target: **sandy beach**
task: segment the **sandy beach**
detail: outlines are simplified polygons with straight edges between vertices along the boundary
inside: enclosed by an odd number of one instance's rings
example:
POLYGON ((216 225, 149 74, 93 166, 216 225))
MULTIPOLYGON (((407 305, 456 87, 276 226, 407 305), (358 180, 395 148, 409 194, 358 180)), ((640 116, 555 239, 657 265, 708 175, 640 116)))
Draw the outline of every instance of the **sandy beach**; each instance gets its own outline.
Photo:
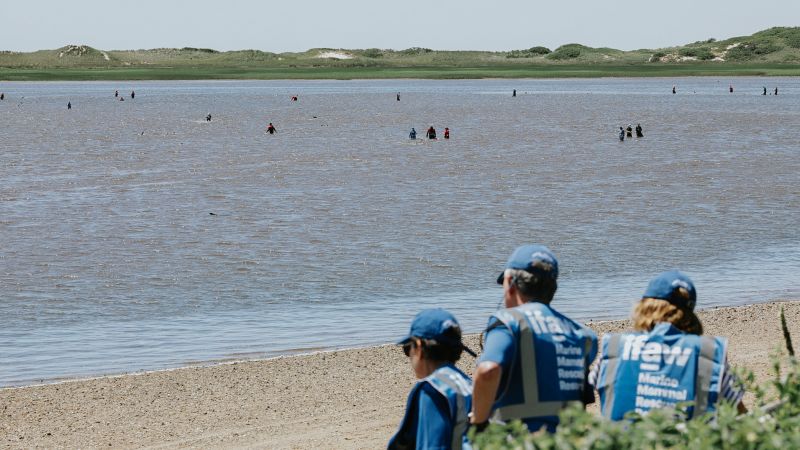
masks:
MULTIPOLYGON (((5 448, 299 448, 329 448, 362 449, 383 448, 403 414, 406 395, 415 380, 407 361, 396 345, 373 347, 202 367, 197 367, 0 390, 0 447, 5 448)), ((728 336, 730 340, 729 360, 733 366, 750 368, 760 381, 769 380, 770 354, 783 343, 778 313, 783 305, 796 346, 800 337, 800 300, 715 309, 700 312, 707 334, 728 336)), ((628 320, 588 324, 600 334, 627 329, 628 320)), ((459 364, 469 373, 475 361, 466 355, 459 364)), ((478 336, 469 336, 467 344, 478 350, 478 336)))

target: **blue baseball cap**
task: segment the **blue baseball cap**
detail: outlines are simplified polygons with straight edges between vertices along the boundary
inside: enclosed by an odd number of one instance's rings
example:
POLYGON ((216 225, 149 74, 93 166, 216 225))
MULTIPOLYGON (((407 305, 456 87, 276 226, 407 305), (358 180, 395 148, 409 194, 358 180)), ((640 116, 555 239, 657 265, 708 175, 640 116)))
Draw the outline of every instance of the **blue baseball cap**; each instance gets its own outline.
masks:
POLYGON ((449 312, 440 308, 422 310, 416 315, 412 322, 408 335, 397 343, 400 344, 405 344, 411 341, 413 337, 431 340, 435 341, 440 344, 456 347, 461 347, 471 355, 476 356, 471 350, 464 346, 461 340, 461 328, 455 317, 449 312), (457 339, 454 335, 458 335, 457 339))
MULTIPOLYGON (((511 255, 506 264, 505 269, 514 269, 521 270, 551 278, 556 281, 558 274, 558 263, 554 254, 546 247, 542 245, 531 244, 518 247, 511 255)), ((504 272, 501 272, 497 279, 497 284, 503 284, 504 272)))
POLYGON ((642 298, 653 298, 666 300, 676 306, 683 307, 693 310, 696 304, 696 290, 692 281, 687 275, 677 270, 671 270, 662 273, 651 280, 642 298), (683 288, 687 290, 689 294, 688 300, 681 296, 674 295, 679 288, 683 288))

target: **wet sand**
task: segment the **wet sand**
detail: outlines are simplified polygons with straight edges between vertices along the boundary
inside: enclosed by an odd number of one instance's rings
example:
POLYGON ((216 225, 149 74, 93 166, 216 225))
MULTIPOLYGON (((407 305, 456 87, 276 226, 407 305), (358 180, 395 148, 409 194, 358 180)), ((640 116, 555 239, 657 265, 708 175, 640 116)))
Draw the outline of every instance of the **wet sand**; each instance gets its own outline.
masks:
MULTIPOLYGON (((406 396, 414 381, 408 362, 396 345, 374 347, 203 367, 197 367, 0 390, 0 448, 136 448, 327 448, 368 449, 384 447, 403 414, 406 396)), ((700 313, 707 334, 724 335, 730 338, 729 358, 732 365, 752 369, 760 382, 770 379, 770 354, 783 343, 779 315, 781 305, 785 306, 787 318, 796 346, 800 337, 800 301, 712 309, 700 313)), ((628 320, 589 324, 600 334, 627 329, 628 320)), ((474 360, 466 354, 460 365, 470 373, 474 360)), ((469 336, 469 346, 478 349, 478 336, 469 336)))

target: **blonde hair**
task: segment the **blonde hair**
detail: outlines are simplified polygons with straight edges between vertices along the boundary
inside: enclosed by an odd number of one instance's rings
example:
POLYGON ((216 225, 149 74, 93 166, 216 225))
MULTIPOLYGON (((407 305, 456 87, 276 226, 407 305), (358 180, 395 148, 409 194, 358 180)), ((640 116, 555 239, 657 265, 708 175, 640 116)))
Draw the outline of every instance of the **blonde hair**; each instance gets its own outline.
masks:
POLYGON ((635 330, 649 332, 659 323, 664 322, 670 323, 677 328, 684 332, 699 335, 703 335, 703 328, 699 319, 692 310, 674 305, 666 300, 651 298, 644 298, 635 305, 632 317, 633 326, 635 330))

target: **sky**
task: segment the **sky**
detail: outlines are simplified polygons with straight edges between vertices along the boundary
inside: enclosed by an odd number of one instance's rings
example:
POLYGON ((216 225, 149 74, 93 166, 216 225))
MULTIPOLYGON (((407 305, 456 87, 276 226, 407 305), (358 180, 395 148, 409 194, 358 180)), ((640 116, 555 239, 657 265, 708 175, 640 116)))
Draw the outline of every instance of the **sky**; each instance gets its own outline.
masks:
POLYGON ((749 34, 775 26, 800 26, 800 0, 673 0, 669 1, 575 0, 258 0, 141 0, 126 2, 111 0, 2 0, 0 33, 0 50, 27 51, 58 48, 68 44, 82 44, 103 50, 195 47, 222 50, 254 49, 279 53, 303 51, 313 48, 335 48, 352 49, 375 48, 400 50, 411 47, 423 47, 439 50, 472 50, 505 51, 542 45, 551 49, 569 43, 626 50, 668 47, 713 38, 720 40, 749 34))

